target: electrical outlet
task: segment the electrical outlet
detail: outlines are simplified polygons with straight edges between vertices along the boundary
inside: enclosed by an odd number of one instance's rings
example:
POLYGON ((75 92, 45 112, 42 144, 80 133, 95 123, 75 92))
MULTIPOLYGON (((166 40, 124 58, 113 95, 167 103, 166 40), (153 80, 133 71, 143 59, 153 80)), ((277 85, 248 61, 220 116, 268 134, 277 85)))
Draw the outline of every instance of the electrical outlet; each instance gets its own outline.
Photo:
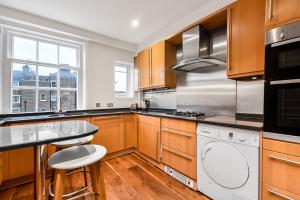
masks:
POLYGON ((96 107, 99 108, 101 104, 100 103, 96 103, 96 107))
POLYGON ((107 103, 107 108, 112 108, 113 107, 113 103, 107 103))

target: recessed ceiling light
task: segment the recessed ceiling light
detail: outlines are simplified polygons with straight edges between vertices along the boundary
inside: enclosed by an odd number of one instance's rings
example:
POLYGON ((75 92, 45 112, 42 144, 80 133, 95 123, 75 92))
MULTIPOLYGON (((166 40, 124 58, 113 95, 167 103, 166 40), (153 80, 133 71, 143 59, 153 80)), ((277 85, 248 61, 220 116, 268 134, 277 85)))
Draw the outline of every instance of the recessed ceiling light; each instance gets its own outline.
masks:
POLYGON ((140 23, 138 19, 133 19, 131 23, 131 26, 134 28, 138 27, 140 23))

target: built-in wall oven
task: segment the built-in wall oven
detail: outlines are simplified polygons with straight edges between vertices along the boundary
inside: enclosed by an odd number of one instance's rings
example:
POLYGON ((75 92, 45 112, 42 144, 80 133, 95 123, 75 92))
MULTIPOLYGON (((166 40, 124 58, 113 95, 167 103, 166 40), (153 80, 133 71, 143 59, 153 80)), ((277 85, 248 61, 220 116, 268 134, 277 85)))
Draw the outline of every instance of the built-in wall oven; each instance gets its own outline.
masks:
POLYGON ((300 21, 267 31, 266 36, 266 43, 265 82, 264 109, 264 131, 267 132, 284 134, 300 136, 300 21))

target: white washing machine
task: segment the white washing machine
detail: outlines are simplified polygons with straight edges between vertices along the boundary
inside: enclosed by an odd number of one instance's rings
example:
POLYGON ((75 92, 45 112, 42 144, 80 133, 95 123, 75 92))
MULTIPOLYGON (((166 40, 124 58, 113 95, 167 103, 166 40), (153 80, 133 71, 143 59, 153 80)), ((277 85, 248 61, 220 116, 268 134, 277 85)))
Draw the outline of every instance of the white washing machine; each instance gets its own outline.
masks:
POLYGON ((259 131, 255 131, 211 125, 203 124, 198 124, 197 129, 197 180, 198 190, 202 193, 215 200, 258 200, 259 196, 259 131))

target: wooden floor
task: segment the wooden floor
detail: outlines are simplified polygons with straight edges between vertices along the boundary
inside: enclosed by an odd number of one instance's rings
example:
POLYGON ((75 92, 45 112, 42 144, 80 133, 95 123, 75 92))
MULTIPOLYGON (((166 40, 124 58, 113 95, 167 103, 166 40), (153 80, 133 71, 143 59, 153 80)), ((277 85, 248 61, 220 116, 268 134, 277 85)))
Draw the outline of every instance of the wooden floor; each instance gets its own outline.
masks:
MULTIPOLYGON (((123 156, 104 161, 103 168, 107 198, 109 200, 183 200, 208 200, 208 198, 188 188, 141 158, 134 154, 130 154, 123 156)), ((32 183, 5 190, 0 192, 0 200, 33 200, 33 183, 32 183)), ((79 174, 72 177, 72 182, 75 187, 79 187, 83 185, 83 177, 79 174)), ((86 196, 84 200, 92 200, 93 196, 86 196)))

